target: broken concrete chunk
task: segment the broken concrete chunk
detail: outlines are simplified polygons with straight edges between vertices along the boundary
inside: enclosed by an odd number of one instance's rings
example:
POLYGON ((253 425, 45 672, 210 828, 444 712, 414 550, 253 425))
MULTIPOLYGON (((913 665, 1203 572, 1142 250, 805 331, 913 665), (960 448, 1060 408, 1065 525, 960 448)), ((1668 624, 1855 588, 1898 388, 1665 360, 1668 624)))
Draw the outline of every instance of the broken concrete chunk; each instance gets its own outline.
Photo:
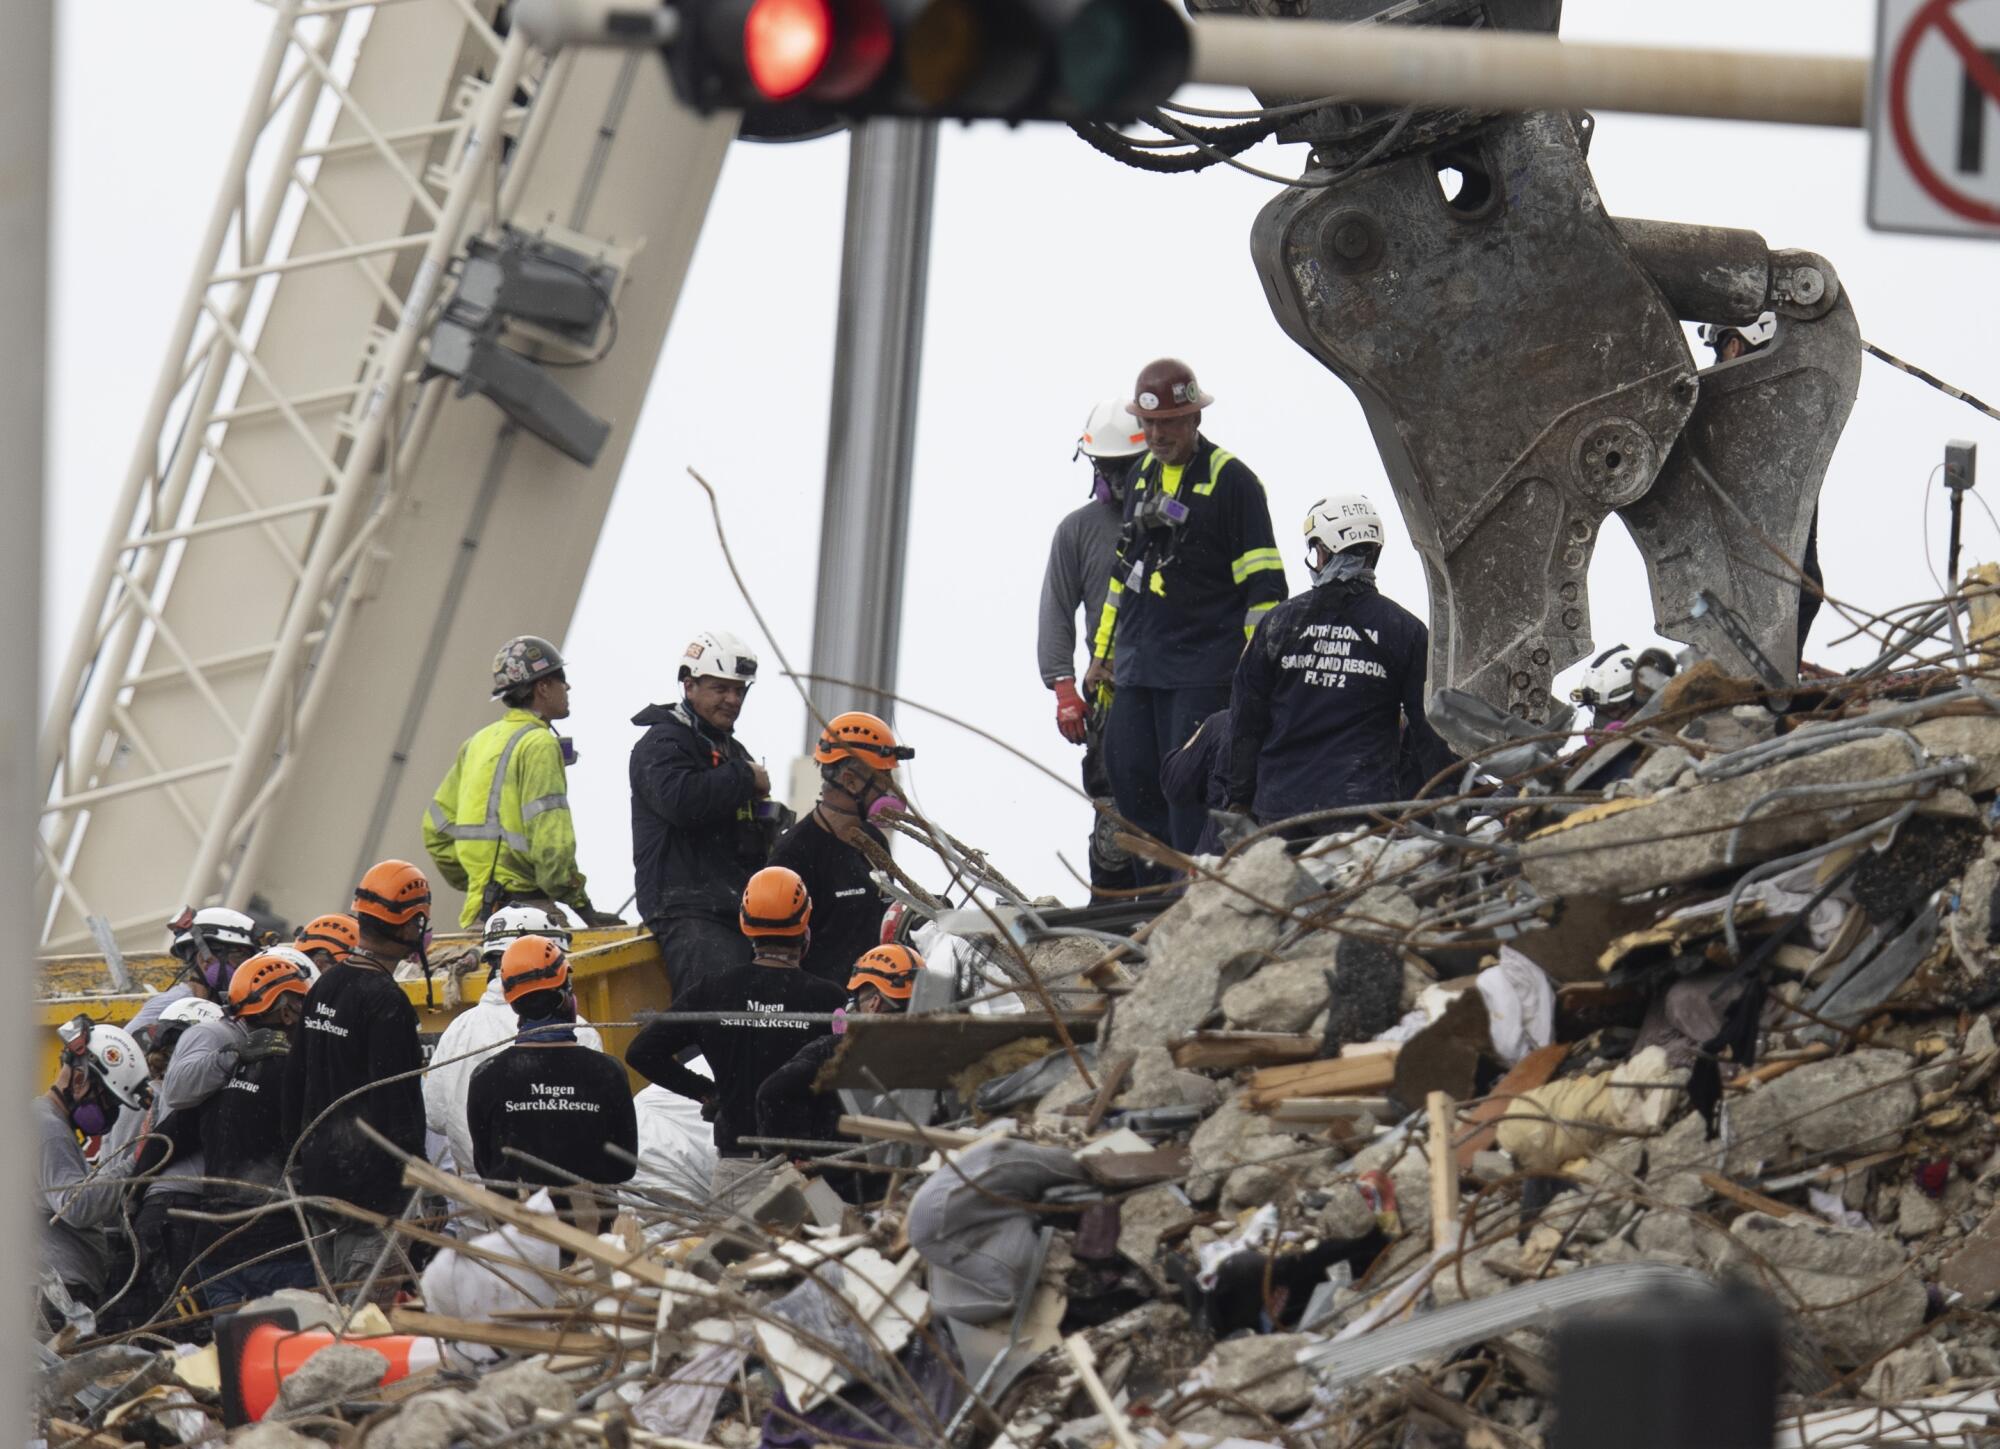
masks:
POLYGON ((1634 772, 1630 780, 1643 793, 1656 793, 1676 784, 1694 763, 1688 751, 1677 746, 1665 746, 1654 751, 1634 772))
POLYGON ((1959 1306, 1982 1312, 2000 1298, 2000 1209, 1996 1209, 1969 1234, 1961 1247, 1944 1262, 1938 1281, 1943 1290, 1964 1300, 1959 1306))
POLYGON ((1195 1202, 1206 1202, 1217 1194, 1227 1176, 1235 1169, 1255 1163, 1273 1161, 1300 1152, 1306 1145, 1304 1139, 1275 1127, 1269 1118, 1248 1108, 1244 1094, 1229 1099, 1197 1128, 1189 1145, 1195 1170, 1189 1177, 1186 1190, 1195 1202))
POLYGON ((1195 1372, 1193 1381, 1225 1395, 1176 1420, 1175 1428, 1184 1434, 1261 1436, 1266 1431, 1256 1411, 1283 1420, 1306 1406, 1312 1399, 1312 1382, 1306 1370, 1294 1361, 1299 1350, 1319 1340, 1304 1334, 1264 1334, 1221 1342, 1195 1372))
POLYGON ((281 1382, 273 1414, 281 1418, 308 1412, 325 1412, 345 1399, 364 1397, 376 1390, 388 1365, 381 1353, 355 1344, 334 1342, 314 1353, 281 1382))
POLYGON ((1853 1367, 1893 1348, 1923 1325, 1927 1300, 1925 1287, 1895 1240, 1876 1233, 1843 1230, 1804 1216, 1783 1219, 1752 1212, 1735 1221, 1729 1232, 1735 1246, 1723 1261, 1726 1270, 1760 1284, 1796 1315, 1839 1368, 1853 1367))
POLYGON ((1186 1106, 1208 1109, 1217 1104, 1223 1096, 1223 1087, 1211 1077, 1177 1068, 1166 1048, 1150 1044, 1136 1052, 1128 1083, 1117 1099, 1120 1106, 1129 1109, 1186 1106))
POLYGON ((1223 881, 1202 880, 1159 919, 1147 943, 1149 963, 1115 1013, 1106 1046, 1119 1048, 1166 1047, 1206 1023, 1224 989, 1270 959, 1290 923, 1259 902, 1285 909, 1309 893, 1312 884, 1285 852, 1282 840, 1270 839, 1258 843, 1226 868, 1223 881))
POLYGON ((1232 1028, 1273 1032, 1296 1032, 1304 1030, 1329 1004, 1329 977, 1335 967, 1335 957, 1314 956, 1270 962, 1222 994, 1223 1015, 1232 1028))
POLYGON ((1889 1354, 1874 1366, 1864 1383, 1864 1393, 1882 1403, 1897 1403, 1915 1398, 1919 1391, 1953 1378, 1952 1364, 1943 1346, 1929 1338, 1923 1338, 1889 1354))
POLYGON ((484 1375, 472 1395, 475 1403, 499 1413, 512 1425, 520 1427, 532 1422, 538 1409, 566 1414, 575 1408, 574 1397, 566 1382, 541 1362, 527 1361, 509 1365, 484 1375))
POLYGON ((1892 1146, 1917 1116, 1918 1098, 1911 1076, 1913 1064, 1903 1053, 1880 1049, 1867 1049, 1801 1067, 1728 1104, 1726 1174, 1739 1179, 1756 1175, 1762 1168, 1788 1165, 1811 1153, 1835 1153, 1852 1156, 1892 1146))
POLYGON ((1735 866, 1739 868, 1831 839, 1894 812, 1901 802, 1868 783, 1908 773, 1912 756, 1906 742, 1888 737, 1872 737, 1833 746, 1673 795, 1589 809, 1530 838, 1521 849, 1522 868, 1530 883, 1543 895, 1621 894, 1692 881, 1735 866), (1788 799, 1786 809, 1749 811, 1762 797, 1798 786, 1829 787, 1825 792, 1788 799))

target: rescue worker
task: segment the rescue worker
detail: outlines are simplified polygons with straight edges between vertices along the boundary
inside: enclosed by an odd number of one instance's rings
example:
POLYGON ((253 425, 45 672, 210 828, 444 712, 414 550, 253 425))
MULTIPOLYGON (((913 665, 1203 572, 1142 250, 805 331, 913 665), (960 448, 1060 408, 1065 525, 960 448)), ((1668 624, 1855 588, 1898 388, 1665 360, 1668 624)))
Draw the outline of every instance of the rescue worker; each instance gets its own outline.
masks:
POLYGON ((570 689, 562 656, 548 640, 522 635, 503 644, 493 662, 493 698, 506 706, 505 715, 464 742, 425 814, 424 843, 443 880, 466 894, 459 925, 470 930, 503 904, 533 904, 554 912, 559 903, 574 909, 587 925, 616 925, 621 918, 596 912, 586 892, 567 793, 568 744, 552 726, 570 714, 570 689))
MULTIPOLYGON (((1140 370, 1129 409, 1139 420, 1148 446, 1128 488, 1115 562, 1084 682, 1085 695, 1116 682, 1107 729, 1108 764, 1118 809, 1125 819, 1182 852, 1195 847, 1206 813, 1187 805, 1169 805, 1159 786, 1165 756, 1192 736, 1201 720, 1229 703, 1231 675, 1244 643, 1266 613, 1287 594, 1262 483, 1246 465, 1200 433, 1202 410, 1213 402, 1185 362, 1161 358, 1140 370)), ((1142 879, 1163 880, 1165 872, 1141 865, 1142 879)))
POLYGON ((132 1225, 139 1272, 130 1296, 134 1323, 147 1321, 169 1304, 179 1282, 194 1283, 194 1276, 183 1278, 204 1236, 201 1224, 175 1216, 176 1210, 199 1207, 205 1194, 207 1170, 201 1150, 201 1101, 175 1102, 172 1095, 176 1064, 199 1058, 211 1033, 226 1028, 224 1007, 202 997, 188 996, 172 1003, 151 1022, 130 1033, 144 1054, 154 1081, 150 1101, 143 1113, 133 1114, 142 1139, 135 1144, 130 1173, 148 1179, 136 1194, 137 1206, 132 1225))
MULTIPOLYGON (((830 1034, 813 1039, 766 1079, 755 1095, 759 1136, 818 1141, 835 1140, 841 1107, 837 1093, 816 1091, 813 1084, 843 1039, 830 1034)), ((926 967, 922 957, 904 945, 893 943, 875 947, 857 960, 847 984, 849 1015, 901 1014, 908 1011, 918 976, 926 967)), ((835 1181, 846 1197, 847 1182, 835 1181)))
POLYGON ((898 744, 889 726, 875 715, 850 711, 828 721, 813 751, 823 782, 814 810, 785 833, 771 853, 771 863, 797 873, 815 904, 817 924, 804 959, 805 970, 838 989, 845 983, 854 961, 881 941, 883 915, 890 903, 872 881, 870 851, 887 852, 887 841, 871 820, 879 811, 904 809, 893 774, 900 762, 914 757, 914 749, 898 744))
MULTIPOLYGON (((1698 336, 1713 349, 1717 366, 1732 362, 1742 357, 1763 351, 1777 339, 1777 320, 1775 312, 1766 311, 1750 324, 1740 326, 1705 324, 1698 329, 1698 336)), ((1824 598, 1824 578, 1818 551, 1818 508, 1816 504, 1809 523, 1805 546, 1799 562, 1801 580, 1796 638, 1798 656, 1802 663, 1808 635, 1824 598)))
MULTIPOLYGON (((635 1168, 638 1126, 626 1069, 615 1059, 579 1041, 567 951, 546 935, 527 934, 516 937, 503 954, 496 994, 503 995, 519 1021, 515 1043, 482 1062, 473 1073, 466 1107, 474 1169, 488 1183, 527 1183, 567 1189, 572 1183, 613 1184, 630 1180, 635 1168), (511 1147, 548 1167, 508 1154, 511 1147)), ((586 1193, 561 1192, 555 1198, 559 1213, 587 1231, 594 1231, 601 1212, 586 1193)))
POLYGON ((173 984, 143 1002, 128 1028, 135 1032, 153 1022, 168 1006, 187 997, 220 1002, 235 968, 257 951, 256 926, 252 918, 241 912, 221 907, 205 907, 198 910, 190 908, 167 926, 172 935, 170 952, 181 964, 173 984))
POLYGON ((1571 700, 1592 710, 1592 727, 1598 731, 1611 731, 1619 728, 1653 697, 1655 681, 1670 679, 1676 671, 1676 661, 1666 650, 1655 647, 1636 653, 1620 643, 1595 655, 1577 687, 1571 691, 1571 700))
POLYGON ((1320 500, 1307 512, 1304 529, 1312 589, 1272 610, 1258 627, 1237 669, 1231 694, 1230 808, 1266 824, 1306 812, 1400 799, 1398 774, 1403 732, 1407 730, 1418 780, 1427 781, 1454 759, 1424 714, 1428 632, 1424 623, 1376 590, 1374 570, 1385 536, 1381 517, 1366 496, 1344 495, 1320 500))
MULTIPOLYGON (((1144 433, 1121 398, 1097 403, 1087 419, 1073 456, 1089 456, 1092 466, 1091 500, 1065 516, 1056 528, 1045 569, 1037 628, 1037 656, 1043 684, 1056 694, 1056 726, 1065 739, 1084 748, 1081 780, 1086 794, 1096 805, 1111 806, 1112 794, 1104 757, 1103 734, 1109 701, 1103 689, 1087 701, 1077 690, 1075 660, 1078 609, 1082 611, 1087 635, 1101 617, 1117 545, 1126 483, 1144 449, 1144 433)), ((1130 855, 1116 844, 1117 823, 1100 808, 1087 850, 1092 892, 1129 890, 1138 884, 1130 855)))
POLYGON ((77 1137, 103 1138, 122 1114, 143 1112, 150 1098, 148 1074, 139 1045, 121 1028, 80 1015, 60 1027, 61 1065, 52 1086, 35 1103, 38 1157, 36 1213, 41 1273, 58 1279, 71 1298, 88 1307, 104 1302, 114 1253, 112 1234, 119 1224, 123 1185, 114 1172, 95 1184, 77 1137))
POLYGON ((358 927, 352 916, 337 913, 319 916, 300 929, 293 944, 307 955, 318 973, 342 962, 359 944, 358 927))
POLYGON ((1206 717, 1189 740, 1168 755, 1162 765, 1161 790, 1170 804, 1201 808, 1206 816, 1193 853, 1197 855, 1219 855, 1224 847, 1214 812, 1227 810, 1230 726, 1230 710, 1223 708, 1206 717))
MULTIPOLYGON (((254 957, 236 970, 229 987, 229 1024, 239 1040, 227 1074, 201 1114, 201 1142, 207 1174, 214 1180, 215 1208, 224 1212, 267 1207, 282 1190, 281 1173, 291 1143, 284 1129, 283 1098, 287 1062, 312 984, 312 973, 293 951, 279 948, 254 957)), ((238 1223, 210 1225, 195 1277, 207 1279, 206 1301, 216 1308, 285 1289, 316 1287, 312 1264, 303 1244, 296 1212, 276 1209, 238 1223)))
POLYGON ((693 975, 746 963, 750 953, 735 924, 736 905, 746 881, 765 861, 775 840, 768 774, 735 735, 736 725, 757 675, 758 657, 732 633, 715 631, 699 634, 687 645, 676 672, 683 694, 675 704, 651 704, 632 718, 647 730, 631 751, 630 772, 634 877, 638 912, 659 941, 671 984, 677 992, 693 975))
MULTIPOLYGON (((451 1170, 471 1171, 475 1145, 467 1127, 467 1099, 474 1073, 492 1059, 499 1044, 513 1039, 519 1029, 517 1016, 501 985, 502 959, 516 939, 530 934, 550 939, 567 950, 571 935, 554 916, 534 906, 509 906, 494 912, 487 920, 480 956, 487 969, 486 984, 478 1000, 458 1013, 445 1028, 431 1053, 431 1065, 421 1081, 428 1129, 447 1141, 451 1170)), ((578 1015, 574 1027, 577 1041, 602 1051, 600 1035, 578 1015)))
POLYGON ((737 1139, 757 1133, 757 1092, 766 1079, 793 1058, 804 1044, 830 1031, 830 1023, 791 1019, 798 1014, 831 1014, 847 1003, 844 989, 801 970, 814 906, 803 881, 791 870, 772 865, 751 876, 741 899, 738 924, 753 947, 752 963, 698 976, 668 1010, 642 1028, 626 1055, 627 1064, 652 1082, 703 1105, 703 1115, 714 1123, 717 1154, 712 1191, 718 1198, 755 1166, 761 1155, 737 1139), (714 1076, 711 1081, 675 1061, 678 1053, 697 1046, 714 1076), (688 1013, 720 1013, 718 1021, 677 1020, 688 1013))
MULTIPOLYGON (((284 1121, 295 1184, 301 1195, 335 1197, 392 1218, 402 1213, 410 1194, 402 1185, 402 1163, 360 1133, 363 1121, 403 1152, 420 1157, 424 1147, 424 1108, 418 1077, 423 1065, 416 1010, 393 978, 398 963, 412 956, 422 957, 429 936, 431 895, 428 880, 414 864, 388 859, 370 868, 356 888, 352 911, 359 928, 359 944, 346 960, 321 975, 306 999, 298 1042, 287 1058, 284 1088, 284 1121)), ((330 1214, 320 1224, 331 1232, 319 1257, 335 1285, 356 1285, 368 1275, 384 1243, 375 1227, 330 1214)), ((377 1280, 371 1299, 386 1302, 395 1290, 385 1275, 377 1280)))

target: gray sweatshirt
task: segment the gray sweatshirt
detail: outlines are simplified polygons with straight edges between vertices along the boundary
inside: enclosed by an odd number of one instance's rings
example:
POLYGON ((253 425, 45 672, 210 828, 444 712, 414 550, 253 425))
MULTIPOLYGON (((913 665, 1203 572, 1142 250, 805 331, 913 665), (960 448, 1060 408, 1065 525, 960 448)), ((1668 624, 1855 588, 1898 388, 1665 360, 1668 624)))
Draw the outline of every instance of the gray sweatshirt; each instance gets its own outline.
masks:
MULTIPOLYGON (((181 1035, 159 1087, 162 1110, 156 1111, 156 1118, 164 1118, 169 1112, 192 1111, 210 1099, 232 1075, 248 1032, 232 1017, 217 1020, 197 1022, 181 1035)), ((204 1185, 190 1181, 204 1174, 204 1163, 198 1149, 177 1155, 159 1173, 148 1193, 195 1194, 205 1190, 204 1185)))
POLYGON ((110 1229, 118 1222, 121 1188, 115 1181, 79 1188, 91 1174, 68 1118, 44 1095, 35 1102, 34 1115, 39 1151, 38 1194, 35 1201, 43 1264, 68 1284, 80 1286, 87 1300, 94 1302, 102 1295, 111 1259, 110 1229), (60 1222, 49 1223, 50 1215, 60 1215, 60 1222))
POLYGON ((1108 589, 1121 523, 1121 509, 1094 499, 1067 515, 1058 525, 1051 544, 1040 600, 1037 637, 1038 662, 1043 683, 1051 688, 1057 679, 1081 677, 1076 660, 1078 610, 1083 609, 1085 656, 1099 620, 1108 589))

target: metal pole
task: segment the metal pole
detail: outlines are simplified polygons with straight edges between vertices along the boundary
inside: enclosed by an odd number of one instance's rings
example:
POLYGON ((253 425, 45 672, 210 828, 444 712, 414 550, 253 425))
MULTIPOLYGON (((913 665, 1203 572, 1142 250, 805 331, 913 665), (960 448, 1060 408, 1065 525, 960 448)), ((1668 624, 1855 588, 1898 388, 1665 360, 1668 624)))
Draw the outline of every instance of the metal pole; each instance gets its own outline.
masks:
MULTIPOLYGON (((936 161, 935 122, 876 120, 858 126, 852 134, 811 672, 893 690, 897 670, 913 447, 936 161)), ((890 701, 874 693, 815 683, 810 690, 813 707, 824 718, 852 708, 890 714, 890 701)), ((818 738, 818 720, 806 721, 806 751, 818 738)))
MULTIPOLYGON (((0 48, 0 247, 10 264, 0 271, 0 315, 10 316, 18 365, 0 396, 0 454, 11 460, 0 486, 6 495, 7 528, 0 531, 0 613, 14 628, 13 687, 0 705, 0 934, 7 958, 32 963, 37 941, 33 903, 34 848, 41 795, 35 745, 39 709, 45 401, 53 7, 49 0, 30 0, 12 7, 6 46, 0 48)), ((14 1252, 0 1271, 0 1301, 9 1305, 0 1322, 0 1424, 28 1426, 28 1285, 38 1273, 38 1255, 14 1252)), ((0 1116, 0 1157, 21 1164, 33 1155, 26 1110, 39 1083, 31 1082, 33 1012, 0 1013, 0 1060, 15 1063, 3 1100, 15 1104, 0 1116)), ((18 1182, 0 1197, 0 1242, 19 1245, 37 1236, 26 1183, 18 1182)))
POLYGON ((1245 85, 1291 96, 1445 105, 1504 111, 1587 109, 1856 127, 1864 127, 1869 61, 1860 57, 1825 57, 1569 42, 1542 34, 1215 17, 1192 22, 1191 81, 1245 85))

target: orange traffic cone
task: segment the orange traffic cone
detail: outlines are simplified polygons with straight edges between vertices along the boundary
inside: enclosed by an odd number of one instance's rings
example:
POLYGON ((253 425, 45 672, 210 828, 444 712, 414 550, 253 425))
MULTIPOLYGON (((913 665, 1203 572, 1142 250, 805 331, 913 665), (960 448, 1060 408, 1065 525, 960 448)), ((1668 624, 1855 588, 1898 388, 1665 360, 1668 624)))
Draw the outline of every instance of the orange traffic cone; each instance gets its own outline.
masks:
MULTIPOLYGON (((217 1320, 216 1338, 225 1426, 232 1427, 260 1420, 276 1400, 282 1382, 316 1352, 338 1340, 336 1335, 325 1330, 300 1331, 297 1316, 288 1309, 226 1315, 217 1320)), ((407 1334, 345 1340, 348 1344, 377 1353, 385 1362, 379 1385, 394 1382, 438 1365, 441 1357, 437 1340, 407 1334)))

